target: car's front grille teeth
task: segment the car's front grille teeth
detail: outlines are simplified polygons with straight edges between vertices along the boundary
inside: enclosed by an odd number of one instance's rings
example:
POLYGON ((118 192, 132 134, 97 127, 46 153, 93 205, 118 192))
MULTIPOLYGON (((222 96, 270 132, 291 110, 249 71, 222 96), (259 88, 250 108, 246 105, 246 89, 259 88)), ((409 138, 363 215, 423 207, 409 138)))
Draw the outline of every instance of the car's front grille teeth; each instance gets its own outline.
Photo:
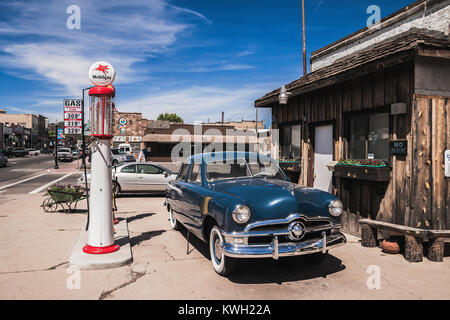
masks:
MULTIPOLYGON (((279 243, 302 242, 307 241, 311 241, 320 239, 324 230, 329 237, 332 227, 331 221, 327 219, 313 219, 309 220, 301 218, 300 219, 296 219, 287 223, 265 225, 252 228, 250 232, 281 231, 286 231, 291 223, 297 221, 303 223, 307 231, 303 238, 298 241, 293 241, 287 236, 279 236, 278 239, 279 243)), ((274 237, 270 235, 268 236, 248 236, 248 245, 266 245, 271 243, 274 237)))
POLYGON ((313 231, 317 229, 318 230, 322 230, 331 229, 332 227, 331 221, 327 219, 308 220, 304 219, 297 219, 286 223, 276 224, 272 224, 254 227, 249 231, 257 231, 280 230, 287 230, 289 226, 292 222, 298 221, 304 224, 307 230, 309 230, 313 231))
MULTIPOLYGON (((322 237, 322 231, 312 231, 314 232, 309 232, 305 234, 305 235, 301 240, 297 241, 293 241, 287 236, 279 236, 278 239, 279 243, 282 244, 299 242, 312 241, 316 241, 321 239, 322 237)), ((273 236, 256 236, 254 237, 249 237, 248 240, 248 244, 251 245, 266 245, 270 244, 273 240, 273 236)), ((328 231, 325 231, 327 236, 330 236, 331 232, 331 230, 326 230, 328 231)))

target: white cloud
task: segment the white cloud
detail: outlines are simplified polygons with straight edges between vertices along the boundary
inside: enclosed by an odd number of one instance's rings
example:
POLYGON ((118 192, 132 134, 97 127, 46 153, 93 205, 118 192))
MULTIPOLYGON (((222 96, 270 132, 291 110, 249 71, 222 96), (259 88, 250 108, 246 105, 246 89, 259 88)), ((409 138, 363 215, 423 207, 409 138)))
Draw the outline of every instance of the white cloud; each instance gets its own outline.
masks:
MULTIPOLYGON (((0 49, 4 54, 0 60, 0 65, 5 71, 25 79, 32 79, 33 75, 47 80, 64 88, 63 94, 72 94, 89 85, 87 78, 87 71, 91 63, 100 59, 108 61, 114 65, 117 73, 116 83, 128 82, 130 74, 135 72, 139 63, 152 56, 169 50, 181 34, 190 28, 190 24, 179 22, 181 14, 194 16, 210 22, 206 17, 199 13, 191 10, 168 5, 164 0, 137 0, 130 2, 111 0, 105 6, 86 0, 77 2, 81 10, 81 30, 69 30, 66 26, 66 19, 70 16, 66 12, 66 8, 73 3, 69 1, 54 0, 50 1, 0 3, 0 11, 12 12, 5 21, 0 22, 0 49)), ((143 79, 133 77, 134 81, 143 79)))

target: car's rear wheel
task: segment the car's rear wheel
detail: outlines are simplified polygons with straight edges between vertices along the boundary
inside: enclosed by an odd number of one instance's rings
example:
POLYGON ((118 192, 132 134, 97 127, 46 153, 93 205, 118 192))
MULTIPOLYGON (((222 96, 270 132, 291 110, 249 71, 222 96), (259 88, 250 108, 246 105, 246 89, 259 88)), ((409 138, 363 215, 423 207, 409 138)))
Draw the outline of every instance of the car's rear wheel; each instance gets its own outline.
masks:
POLYGON ((211 230, 209 238, 209 244, 211 260, 214 270, 220 275, 224 276, 228 275, 235 269, 236 265, 236 260, 232 258, 225 256, 223 248, 224 238, 218 226, 214 226, 211 230))
POLYGON ((116 182, 114 180, 113 185, 113 193, 115 198, 118 198, 120 194, 121 190, 120 185, 116 182))
POLYGON ((181 228, 182 227, 180 222, 176 220, 175 216, 174 216, 172 208, 170 208, 169 211, 169 219, 171 227, 174 230, 180 230, 181 228))

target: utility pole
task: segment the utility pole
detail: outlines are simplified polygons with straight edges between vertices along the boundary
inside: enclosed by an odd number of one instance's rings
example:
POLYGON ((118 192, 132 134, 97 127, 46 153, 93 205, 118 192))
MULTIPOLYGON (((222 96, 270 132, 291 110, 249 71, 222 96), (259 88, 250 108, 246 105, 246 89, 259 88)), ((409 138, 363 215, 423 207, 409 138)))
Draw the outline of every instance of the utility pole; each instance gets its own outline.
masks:
POLYGON ((305 30, 305 9, 304 0, 300 0, 302 1, 302 22, 303 40, 303 75, 304 77, 307 73, 307 66, 306 49, 305 30))
POLYGON ((58 120, 56 120, 55 127, 55 148, 54 169, 59 169, 58 162, 58 120))

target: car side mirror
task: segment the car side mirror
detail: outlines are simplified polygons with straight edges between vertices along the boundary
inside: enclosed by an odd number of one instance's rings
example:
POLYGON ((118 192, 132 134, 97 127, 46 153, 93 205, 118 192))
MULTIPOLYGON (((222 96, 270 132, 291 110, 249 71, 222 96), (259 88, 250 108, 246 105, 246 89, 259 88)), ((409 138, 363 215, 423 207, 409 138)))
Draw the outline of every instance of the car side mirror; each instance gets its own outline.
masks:
POLYGON ((169 177, 169 173, 168 172, 164 172, 164 177, 167 178, 169 177))

